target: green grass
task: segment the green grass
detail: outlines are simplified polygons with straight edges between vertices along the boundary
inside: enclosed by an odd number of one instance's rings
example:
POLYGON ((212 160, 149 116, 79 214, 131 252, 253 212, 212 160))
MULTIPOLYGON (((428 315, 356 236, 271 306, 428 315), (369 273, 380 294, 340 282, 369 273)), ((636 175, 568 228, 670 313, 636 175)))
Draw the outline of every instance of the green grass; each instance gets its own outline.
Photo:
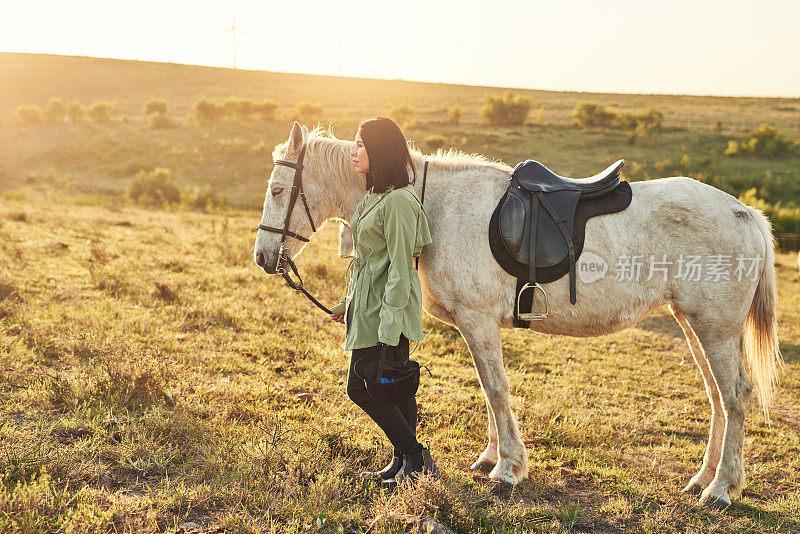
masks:
MULTIPOLYGON (((344 390, 348 353, 343 352, 344 330, 275 277, 266 277, 250 259, 257 211, 234 211, 212 214, 142 210, 100 197, 41 197, 41 191, 17 191, 0 201, 0 394, 0 531, 173 531, 185 521, 237 532, 403 532, 402 514, 428 515, 459 532, 597 531, 602 532, 797 532, 800 513, 800 413, 796 406, 800 385, 800 288, 795 256, 778 254, 782 349, 789 364, 768 427, 754 402, 748 415, 745 458, 748 483, 743 497, 724 513, 696 509, 696 497, 678 493, 702 460, 711 409, 680 329, 663 309, 626 331, 598 338, 576 339, 507 330, 502 333, 512 401, 530 455, 530 477, 509 493, 500 494, 470 475, 468 467, 485 445, 485 406, 466 345, 456 330, 425 316, 426 338, 415 354, 433 370, 420 388, 420 438, 429 439, 444 478, 390 497, 358 479, 358 472, 382 464, 391 451, 377 427, 347 399, 344 390)), ((308 288, 329 304, 343 293, 346 262, 336 255, 336 227, 328 225, 298 260, 308 288)))

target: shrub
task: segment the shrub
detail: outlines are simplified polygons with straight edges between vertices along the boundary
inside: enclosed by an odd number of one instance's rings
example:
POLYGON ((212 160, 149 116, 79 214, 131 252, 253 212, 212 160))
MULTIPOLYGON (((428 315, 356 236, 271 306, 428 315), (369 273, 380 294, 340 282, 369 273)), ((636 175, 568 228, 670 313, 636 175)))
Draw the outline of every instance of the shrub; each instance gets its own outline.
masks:
POLYGON ((202 99, 195 103, 194 110, 195 116, 199 123, 208 123, 217 121, 222 115, 222 107, 214 101, 207 99, 202 99))
POLYGON ((225 119, 233 121, 242 121, 247 120, 254 110, 254 102, 248 99, 235 97, 232 97, 225 100, 221 105, 222 115, 225 119))
POLYGON ((460 106, 456 105, 449 108, 447 112, 447 118, 446 122, 452 124, 459 124, 461 120, 462 114, 462 110, 460 106))
POLYGON ((78 122, 82 121, 86 113, 84 106, 79 102, 74 100, 70 101, 66 104, 66 114, 70 122, 78 122))
POLYGON ((543 125, 545 124, 544 115, 544 107, 540 105, 537 109, 535 117, 532 122, 537 125, 543 125))
POLYGON ((259 120, 267 122, 275 120, 276 112, 278 105, 276 101, 265 99, 254 103, 253 109, 253 113, 258 116, 259 120))
POLYGON ((752 130, 748 133, 748 138, 740 142, 734 140, 730 140, 724 154, 730 156, 734 156, 746 153, 756 156, 777 156, 789 154, 795 150, 791 142, 786 139, 780 131, 770 124, 761 124, 759 127, 752 130))
POLYGON ((209 209, 215 207, 223 207, 228 205, 227 201, 219 196, 218 192, 209 185, 202 187, 195 186, 185 193, 183 202, 185 205, 195 209, 209 209))
POLYGON ((447 140, 444 136, 440 135, 433 135, 426 137, 425 142, 426 147, 430 150, 433 151, 443 147, 446 144, 447 140))
POLYGON ((728 145, 724 152, 724 156, 733 156, 740 155, 740 149, 739 142, 735 140, 729 140, 728 145))
POLYGON ((95 122, 109 122, 111 119, 111 114, 115 104, 114 102, 102 101, 96 101, 89 106, 88 113, 89 117, 95 122))
MULTIPOLYGON (((617 115, 614 111, 606 109, 600 102, 580 101, 573 109, 572 115, 575 123, 582 127, 595 126, 599 126, 608 127, 613 125, 617 115)), ((625 120, 629 120, 627 114, 625 120)))
POLYGON ((295 112, 301 123, 313 123, 318 121, 322 114, 323 108, 320 104, 304 101, 296 105, 295 112))
POLYGON ((167 204, 180 202, 181 198, 181 192, 173 178, 170 169, 160 167, 150 171, 142 170, 136 174, 132 181, 128 191, 128 196, 135 201, 141 204, 160 206, 167 204))
POLYGON ((54 123, 64 122, 67 117, 67 107, 61 99, 54 97, 50 99, 50 100, 44 114, 45 119, 49 122, 54 123))
POLYGON ((498 96, 488 96, 486 103, 481 111, 481 117, 484 123, 497 126, 518 126, 524 124, 532 105, 532 99, 516 94, 509 90, 502 97, 498 96))
POLYGON ((147 115, 147 124, 148 128, 153 129, 164 129, 173 128, 178 125, 164 113, 160 112, 156 112, 147 115))
POLYGON ((392 109, 389 115, 402 128, 413 126, 416 120, 416 111, 413 107, 403 104, 392 109))
POLYGON ((34 105, 21 105, 16 108, 15 117, 19 122, 26 124, 38 124, 44 122, 44 117, 41 107, 34 105))
POLYGON ((168 107, 168 103, 166 100, 153 97, 143 105, 143 113, 146 117, 152 114, 159 114, 166 115, 168 107))
POLYGON ((800 208, 795 206, 783 207, 780 202, 772 205, 757 196, 757 189, 754 187, 741 194, 738 198, 743 203, 760 210, 771 220, 774 233, 800 233, 800 208))
POLYGON ((664 116, 662 112, 653 106, 649 106, 645 111, 637 115, 637 126, 647 129, 652 128, 660 128, 663 126, 664 116))

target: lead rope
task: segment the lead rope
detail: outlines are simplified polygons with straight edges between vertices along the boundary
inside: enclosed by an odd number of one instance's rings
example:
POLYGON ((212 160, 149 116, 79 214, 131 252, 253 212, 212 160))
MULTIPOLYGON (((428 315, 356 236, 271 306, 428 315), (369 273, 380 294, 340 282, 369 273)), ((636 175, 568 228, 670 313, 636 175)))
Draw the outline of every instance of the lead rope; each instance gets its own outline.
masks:
MULTIPOLYGON (((424 199, 426 186, 426 182, 428 166, 429 162, 426 160, 424 164, 423 178, 423 182, 421 198, 421 204, 424 208, 424 199)), ((409 353, 409 357, 416 351, 420 341, 415 341, 415 346, 413 350, 409 353)), ((419 256, 415 256, 415 270, 419 271, 418 269, 419 256)), ((431 372, 428 370, 429 374, 431 372)))

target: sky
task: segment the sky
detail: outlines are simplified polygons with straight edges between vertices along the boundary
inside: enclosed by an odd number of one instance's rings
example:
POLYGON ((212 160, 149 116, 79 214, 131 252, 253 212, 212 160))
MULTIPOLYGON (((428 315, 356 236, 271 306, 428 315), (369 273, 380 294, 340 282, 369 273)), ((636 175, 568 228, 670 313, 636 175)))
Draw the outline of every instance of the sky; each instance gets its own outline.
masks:
POLYGON ((522 88, 601 92, 800 97, 800 0, 609 0, 601 1, 579 0, 386 0, 143 0, 129 1, 107 0, 0 0, 0 51, 64 54, 234 67, 232 24, 236 13, 236 58, 237 68, 522 88))

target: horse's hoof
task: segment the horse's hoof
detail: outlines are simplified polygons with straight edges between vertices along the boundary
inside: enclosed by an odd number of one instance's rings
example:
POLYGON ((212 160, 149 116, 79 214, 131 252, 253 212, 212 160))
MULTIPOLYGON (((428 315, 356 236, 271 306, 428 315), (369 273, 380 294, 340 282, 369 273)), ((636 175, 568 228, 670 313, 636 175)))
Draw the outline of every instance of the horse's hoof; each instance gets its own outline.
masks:
POLYGON ((724 510, 729 507, 731 503, 720 497, 721 498, 710 498, 704 501, 700 501, 700 506, 705 509, 712 510, 724 510))
POLYGON ((680 491, 684 493, 695 495, 702 493, 703 488, 699 485, 698 484, 690 483, 680 491))
POLYGON ((510 468, 508 464, 499 463, 492 471, 489 475, 492 483, 504 485, 515 486, 519 483, 519 480, 510 468))
POLYGON ((474 471, 488 475, 494 468, 497 462, 493 462, 486 460, 478 460, 470 466, 470 470, 474 471))

